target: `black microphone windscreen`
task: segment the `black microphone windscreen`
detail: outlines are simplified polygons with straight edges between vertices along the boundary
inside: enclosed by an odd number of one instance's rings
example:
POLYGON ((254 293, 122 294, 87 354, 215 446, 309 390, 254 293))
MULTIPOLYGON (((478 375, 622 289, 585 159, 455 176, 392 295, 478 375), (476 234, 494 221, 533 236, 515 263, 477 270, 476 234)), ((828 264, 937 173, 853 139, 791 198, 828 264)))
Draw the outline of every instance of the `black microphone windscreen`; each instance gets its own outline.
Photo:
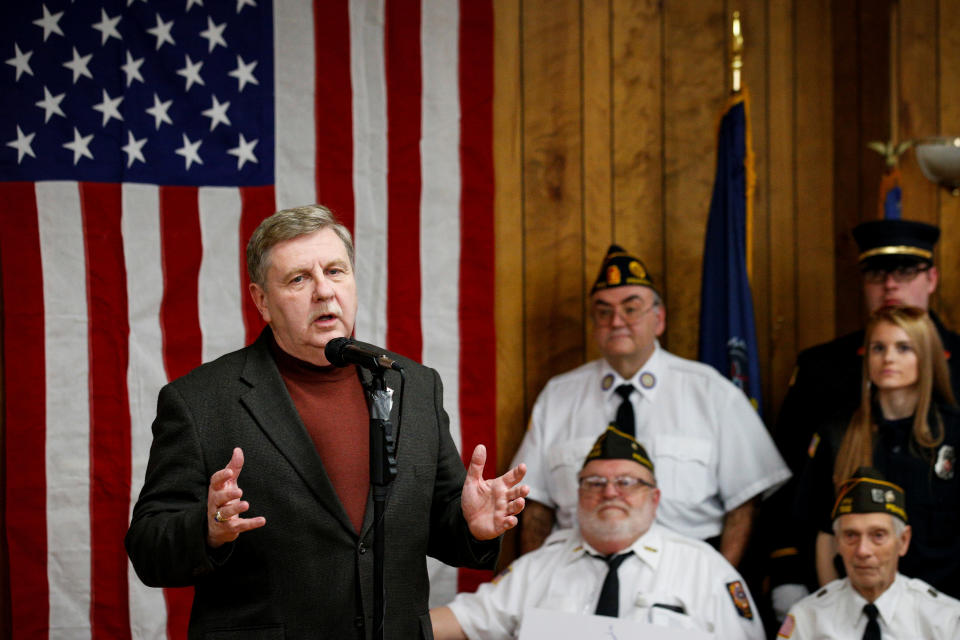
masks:
POLYGON ((332 365, 340 367, 345 367, 350 364, 343 356, 343 349, 354 341, 346 337, 339 337, 331 340, 325 345, 324 353, 326 358, 332 365))

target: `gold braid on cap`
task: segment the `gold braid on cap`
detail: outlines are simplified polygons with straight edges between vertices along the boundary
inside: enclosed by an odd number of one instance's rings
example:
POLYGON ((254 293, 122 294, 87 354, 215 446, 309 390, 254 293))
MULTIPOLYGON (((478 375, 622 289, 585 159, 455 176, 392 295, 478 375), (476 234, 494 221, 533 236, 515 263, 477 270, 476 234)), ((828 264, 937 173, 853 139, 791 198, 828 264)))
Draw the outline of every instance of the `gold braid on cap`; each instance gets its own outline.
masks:
POLYGON ((898 246, 892 246, 878 247, 861 253, 858 259, 860 261, 879 255, 905 255, 914 256, 929 260, 933 259, 933 252, 912 246, 900 245, 898 246))

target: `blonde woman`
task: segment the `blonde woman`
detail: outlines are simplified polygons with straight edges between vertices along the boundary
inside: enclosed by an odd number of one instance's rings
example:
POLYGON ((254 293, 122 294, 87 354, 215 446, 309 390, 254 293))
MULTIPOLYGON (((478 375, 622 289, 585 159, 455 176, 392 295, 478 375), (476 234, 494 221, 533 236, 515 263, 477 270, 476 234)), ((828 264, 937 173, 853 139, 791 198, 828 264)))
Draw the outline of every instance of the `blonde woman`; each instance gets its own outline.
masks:
MULTIPOLYGON (((861 402, 851 418, 834 420, 819 431, 810 446, 813 458, 804 473, 798 506, 820 529, 816 542, 816 570, 821 585, 838 577, 830 516, 835 488, 847 480, 860 465, 879 468, 889 481, 904 487, 914 536, 900 567, 905 575, 922 579, 950 595, 960 596, 960 476, 955 469, 960 440, 960 412, 956 409, 942 344, 935 327, 925 311, 914 307, 894 306, 877 310, 871 316, 865 333, 861 402)), ((864 551, 863 563, 877 562, 864 551)))

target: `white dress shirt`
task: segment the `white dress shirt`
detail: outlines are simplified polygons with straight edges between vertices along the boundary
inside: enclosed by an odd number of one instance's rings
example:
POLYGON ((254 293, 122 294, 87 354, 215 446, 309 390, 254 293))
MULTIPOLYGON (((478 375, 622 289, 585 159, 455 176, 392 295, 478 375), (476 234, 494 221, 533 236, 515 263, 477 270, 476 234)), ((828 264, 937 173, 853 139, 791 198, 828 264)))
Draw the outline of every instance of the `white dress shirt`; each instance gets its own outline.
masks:
POLYGON ((623 380, 603 358, 551 379, 537 398, 528 430, 512 464, 526 462, 528 471, 523 481, 531 487, 530 498, 556 509, 557 528, 568 528, 576 525, 577 474, 593 443, 614 418, 621 399, 614 391, 623 382, 633 383, 638 391, 630 396, 637 422, 636 437, 651 456, 662 495, 657 520, 673 529, 702 540, 721 533, 724 515, 757 495, 778 487, 791 476, 768 432, 744 393, 710 366, 674 356, 657 345, 647 364, 629 380, 623 380))
MULTIPOLYGON (((960 601, 938 592, 921 580, 906 577, 898 573, 890 587, 874 602, 879 611, 878 619, 882 640, 960 640, 960 601)), ((832 582, 795 604, 790 610, 776 637, 792 640, 862 640, 868 619, 862 609, 868 602, 852 587, 848 577, 832 582)))
MULTIPOLYGON (((756 608, 741 576, 720 554, 707 544, 671 531, 656 523, 629 548, 635 552, 621 564, 618 573, 620 588, 620 618, 679 628, 697 629, 727 640, 763 640, 764 632, 756 608)), ((540 549, 520 557, 491 583, 482 584, 475 594, 462 593, 449 605, 470 640, 504 640, 516 637, 524 612, 532 607, 582 614, 594 613, 608 566, 575 530, 562 530, 554 533, 540 549)))

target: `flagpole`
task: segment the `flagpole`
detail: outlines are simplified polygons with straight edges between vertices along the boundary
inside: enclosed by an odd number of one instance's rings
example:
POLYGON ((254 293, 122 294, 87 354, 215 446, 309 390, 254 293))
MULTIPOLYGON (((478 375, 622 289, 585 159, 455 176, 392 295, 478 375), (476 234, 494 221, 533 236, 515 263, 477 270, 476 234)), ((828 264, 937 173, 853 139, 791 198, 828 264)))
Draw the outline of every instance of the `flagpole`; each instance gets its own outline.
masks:
POLYGON ((741 78, 743 63, 742 55, 744 42, 741 29, 740 12, 735 10, 732 15, 732 35, 730 51, 730 66, 732 78, 731 86, 733 95, 741 92, 741 78))

